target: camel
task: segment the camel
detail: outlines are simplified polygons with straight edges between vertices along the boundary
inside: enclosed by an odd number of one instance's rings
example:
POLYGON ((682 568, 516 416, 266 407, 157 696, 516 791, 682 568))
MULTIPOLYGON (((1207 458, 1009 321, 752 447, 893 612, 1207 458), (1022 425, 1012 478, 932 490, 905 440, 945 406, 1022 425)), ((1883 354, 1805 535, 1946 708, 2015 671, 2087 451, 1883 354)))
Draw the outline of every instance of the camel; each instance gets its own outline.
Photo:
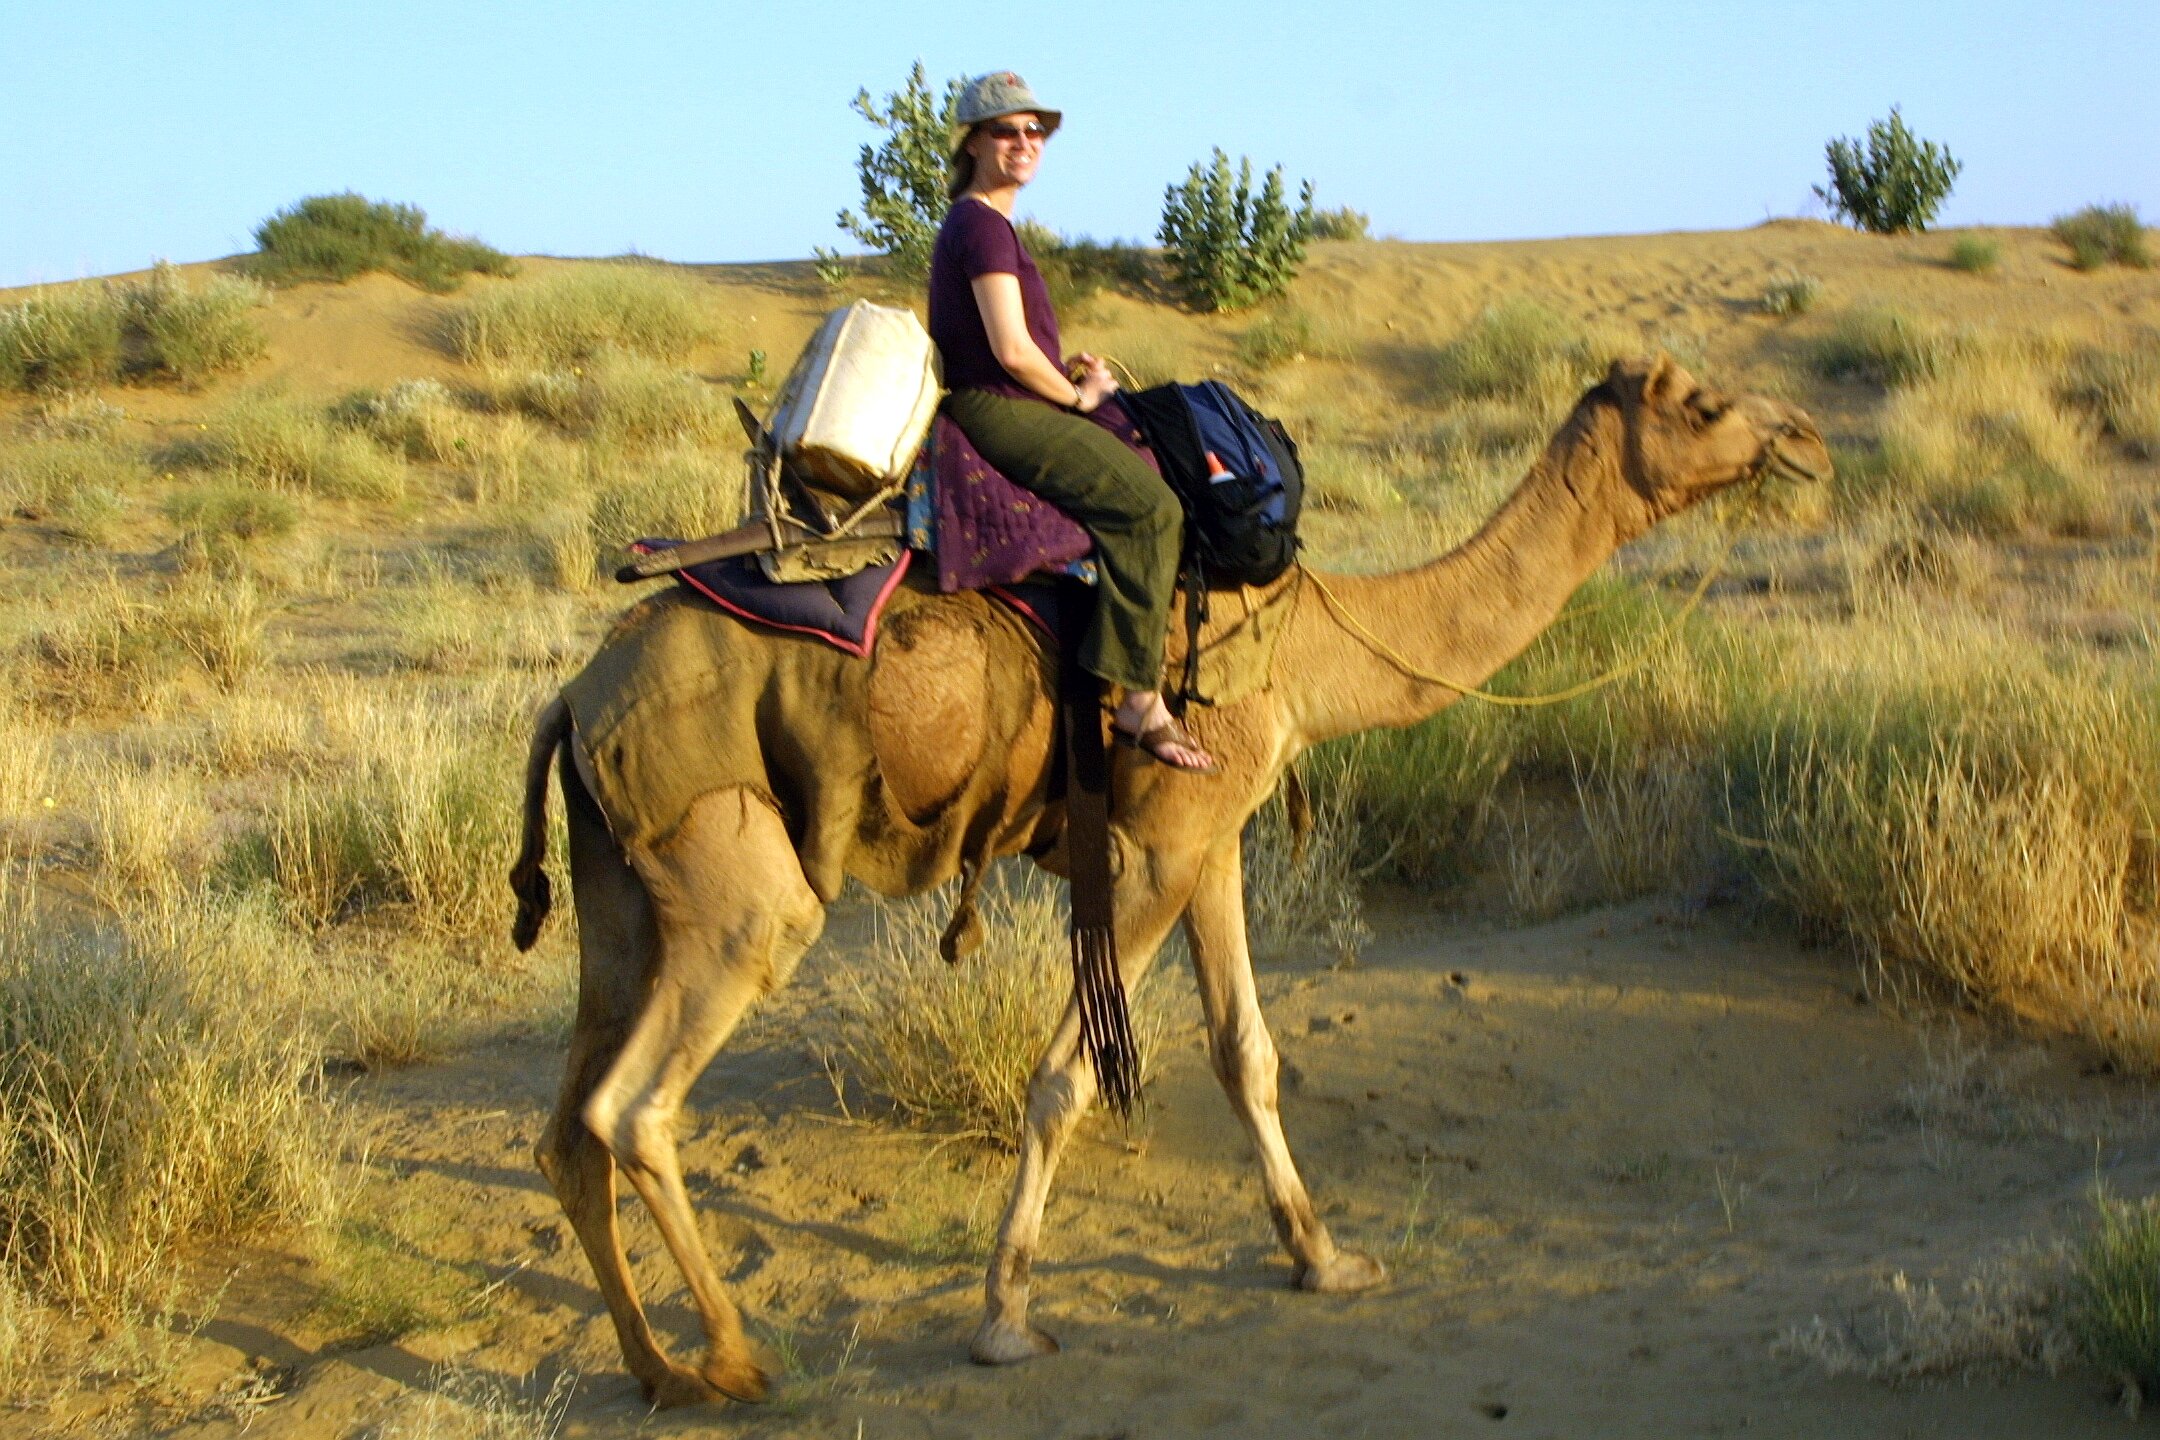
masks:
MULTIPOLYGON (((524 848, 513 874, 519 947, 530 946, 549 907, 544 816, 551 768, 564 791, 582 979, 563 1087, 536 1153, 592 1265, 630 1371, 655 1406, 765 1397, 768 1386, 698 1232, 672 1132, 682 1099, 756 997, 784 983, 849 874, 885 894, 917 893, 998 856, 1024 852, 1059 874, 1061 806, 1051 801, 1054 666, 1024 625, 981 596, 902 595, 871 663, 742 624, 666 595, 635 606, 540 720, 527 767, 524 848), (617 1235, 616 1174, 637 1189, 686 1280, 708 1349, 695 1366, 668 1356, 649 1326, 617 1235), (698 693, 647 683, 692 652, 717 676, 698 693), (643 683, 662 699, 627 707, 622 696, 643 683)), ((1277 1106, 1277 1053, 1258 1004, 1243 915, 1240 833, 1301 751, 1336 736, 1429 718, 1525 648, 1616 548, 1684 509, 1751 476, 1823 477, 1830 457, 1807 415, 1772 398, 1720 395, 1662 357, 1619 362, 1580 400, 1511 497, 1472 538, 1439 559, 1398 574, 1325 577, 1326 604, 1305 593, 1283 630, 1265 689, 1189 718, 1220 773, 1186 775, 1121 750, 1113 776, 1117 943, 1128 990, 1182 920, 1202 1001, 1210 1063, 1257 1152, 1267 1206, 1300 1290, 1352 1293, 1384 1281, 1381 1263, 1336 1243, 1316 1212, 1286 1142, 1277 1106)), ((1058 1158, 1097 1092, 1070 1004, 1031 1079, 1013 1189, 995 1241, 972 1359, 1001 1365, 1056 1351, 1057 1341, 1030 1323, 1031 1267, 1058 1158)))

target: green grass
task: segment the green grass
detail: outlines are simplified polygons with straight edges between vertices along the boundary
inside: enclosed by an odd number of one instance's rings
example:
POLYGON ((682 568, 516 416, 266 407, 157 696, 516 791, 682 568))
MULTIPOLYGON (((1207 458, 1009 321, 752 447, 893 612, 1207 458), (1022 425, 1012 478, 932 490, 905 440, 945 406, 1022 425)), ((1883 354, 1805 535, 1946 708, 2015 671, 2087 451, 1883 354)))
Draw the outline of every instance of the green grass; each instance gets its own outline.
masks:
POLYGON ((1774 276, 1763 292, 1761 306, 1766 313, 1782 317, 1804 314, 1814 309, 1820 298, 1822 290, 1821 282, 1813 276, 1787 271, 1774 276))
POLYGON ((1334 208, 1314 211, 1308 225, 1308 233, 1312 239, 1327 241, 1358 241, 1370 238, 1370 215, 1348 206, 1334 208))
POLYGON ((37 292, 29 299, 0 308, 0 390, 63 391, 108 383, 118 378, 122 357, 124 307, 110 286, 83 284, 37 292))
POLYGON ((2149 268, 2153 261, 2136 207, 2128 204, 2093 205, 2055 219, 2050 227, 2053 235, 2069 249, 2073 268, 2090 272, 2111 263, 2139 269, 2149 268))
POLYGON ((270 489, 342 500, 389 501, 403 496, 409 483, 405 465, 361 436, 335 425, 323 409, 283 395, 260 392, 235 398, 198 425, 197 431, 174 447, 170 457, 175 464, 223 472, 270 489))
POLYGON ((2131 1380, 2149 1395, 2160 1389, 2160 1207, 2150 1199, 2140 1202, 2119 1201, 2103 1193, 2097 1197, 2098 1222, 2075 1260, 2072 1285, 2072 1328, 2088 1361, 2107 1376, 2131 1380))
POLYGON ((180 554, 190 563, 203 565, 220 574, 244 571, 247 559, 261 544, 291 537, 301 521, 303 512, 299 498, 230 477, 210 480, 171 491, 162 502, 165 516, 179 531, 180 554))
POLYGON ((1575 323, 1533 300, 1515 299, 1488 308, 1435 356, 1434 379, 1442 395, 1460 398, 1497 398, 1535 402, 1548 409, 1570 404, 1584 388, 1602 376, 1615 351, 1575 323))
POLYGON ((1839 315, 1828 332, 1813 347, 1810 358, 1814 370, 1824 378, 1862 380, 1885 386, 1903 385, 1937 374, 1951 354, 1951 343, 1935 325, 1887 306, 1864 306, 1839 315))
POLYGON ((0 507, 20 518, 48 522, 68 537, 103 544, 115 538, 129 499, 149 484, 150 468, 132 448, 104 440, 70 439, 0 444, 0 507))
POLYGON ((1256 318, 1239 338, 1235 352, 1239 364, 1250 371, 1264 372, 1320 352, 1321 346, 1318 330, 1309 314, 1293 306, 1273 310, 1256 318))
POLYGON ((199 289, 191 287, 169 262, 159 261, 148 281, 125 290, 123 301, 130 324, 144 338, 142 368, 193 387, 218 374, 242 368, 265 354, 268 339, 253 313, 267 303, 268 293, 258 282, 239 276, 214 276, 199 289))
POLYGON ((1949 268, 1968 274, 1992 274, 1999 266, 2002 251, 1999 243, 1986 237, 1966 233, 1954 241, 1945 261, 1949 268))
POLYGON ((249 273, 272 284, 288 285, 309 281, 345 282, 370 271, 387 272, 432 292, 454 291, 469 273, 504 276, 516 273, 516 261, 473 238, 447 235, 426 225, 426 213, 417 206, 372 200, 348 192, 308 197, 264 220, 254 232, 259 251, 248 261, 249 273))
POLYGON ((2160 459, 2160 334, 2148 332, 2133 341, 2113 348, 2087 347, 2072 358, 2065 388, 2066 397, 2095 416, 2106 433, 2139 459, 2160 459))
POLYGON ((719 328, 702 284, 671 269, 644 263, 585 263, 463 302, 446 321, 445 343, 461 360, 486 366, 568 370, 616 351, 656 361, 681 361, 718 338, 719 328))
POLYGON ((688 372, 629 354, 605 354, 584 365, 510 377, 499 392, 506 402, 574 438, 591 441, 600 454, 638 454, 674 445, 713 446, 730 444, 742 434, 719 389, 688 372))

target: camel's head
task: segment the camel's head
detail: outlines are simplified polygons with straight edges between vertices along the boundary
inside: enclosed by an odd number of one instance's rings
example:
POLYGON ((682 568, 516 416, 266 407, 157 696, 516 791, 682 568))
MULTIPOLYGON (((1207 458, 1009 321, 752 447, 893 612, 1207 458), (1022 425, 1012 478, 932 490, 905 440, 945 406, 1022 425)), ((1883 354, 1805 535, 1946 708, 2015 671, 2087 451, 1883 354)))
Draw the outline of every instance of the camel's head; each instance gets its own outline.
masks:
POLYGON ((1730 395, 1699 383, 1669 356, 1614 361, 1604 381, 1584 398, 1585 411, 1601 403, 1617 408, 1621 423, 1621 471, 1626 481, 1645 502, 1652 524, 1742 480, 1770 474, 1807 482, 1826 479, 1833 469, 1828 451, 1812 420, 1798 407, 1755 394, 1730 395))

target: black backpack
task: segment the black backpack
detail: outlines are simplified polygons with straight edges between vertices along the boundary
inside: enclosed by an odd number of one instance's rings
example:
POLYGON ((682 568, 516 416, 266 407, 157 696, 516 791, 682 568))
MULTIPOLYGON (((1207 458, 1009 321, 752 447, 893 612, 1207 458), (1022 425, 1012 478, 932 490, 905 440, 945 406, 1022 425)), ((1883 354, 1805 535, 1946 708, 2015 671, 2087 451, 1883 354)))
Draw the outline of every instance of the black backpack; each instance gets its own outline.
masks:
POLYGON ((1167 384, 1117 397, 1142 429, 1186 515, 1187 567, 1205 588, 1264 584, 1280 576, 1295 559, 1305 476, 1296 446, 1279 422, 1258 413, 1224 383, 1212 380, 1194 384, 1167 384))

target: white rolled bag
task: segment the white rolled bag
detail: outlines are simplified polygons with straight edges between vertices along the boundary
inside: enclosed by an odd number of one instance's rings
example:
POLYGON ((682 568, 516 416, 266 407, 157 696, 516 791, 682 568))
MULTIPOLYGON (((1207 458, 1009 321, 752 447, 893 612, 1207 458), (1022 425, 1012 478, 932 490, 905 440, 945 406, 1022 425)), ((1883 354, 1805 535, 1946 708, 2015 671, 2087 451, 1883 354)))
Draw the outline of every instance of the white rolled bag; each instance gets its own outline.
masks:
POLYGON ((847 501, 863 502, 901 483, 926 438, 943 391, 938 351, 913 311, 859 300, 827 316, 785 380, 769 426, 778 450, 792 470, 809 483, 847 501))

